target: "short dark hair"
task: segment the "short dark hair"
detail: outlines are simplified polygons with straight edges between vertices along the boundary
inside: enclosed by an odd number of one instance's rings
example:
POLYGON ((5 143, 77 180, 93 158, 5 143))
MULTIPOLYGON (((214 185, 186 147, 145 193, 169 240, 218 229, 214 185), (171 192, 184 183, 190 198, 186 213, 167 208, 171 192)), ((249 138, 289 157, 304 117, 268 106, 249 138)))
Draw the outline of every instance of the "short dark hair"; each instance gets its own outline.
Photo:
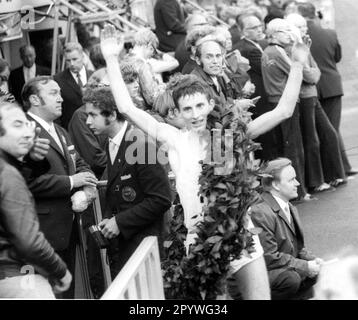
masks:
POLYGON ((316 9, 314 5, 311 3, 307 2, 305 3, 298 3, 297 6, 298 11, 304 18, 313 20, 314 19, 316 18, 316 9))
POLYGON ((92 63, 96 70, 101 68, 106 67, 106 62, 103 56, 101 49, 100 44, 96 44, 92 46, 89 53, 89 57, 92 63))
POLYGON ((291 165, 292 165, 292 163, 290 159, 286 158, 277 158, 277 159, 270 161, 264 171, 264 175, 262 179, 262 184, 263 188, 267 191, 271 190, 272 186, 273 181, 280 181, 281 171, 282 173, 283 169, 291 165))
POLYGON ((21 93, 21 97, 23 104, 23 108, 26 113, 31 107, 31 105, 29 99, 31 95, 38 95, 40 90, 40 85, 42 85, 46 84, 50 81, 53 80, 52 76, 38 76, 34 78, 33 78, 26 82, 22 89, 21 93))
POLYGON ((197 93, 201 93, 205 95, 207 97, 208 101, 212 99, 213 99, 212 94, 212 92, 208 84, 207 84, 202 80, 196 76, 191 74, 188 74, 183 76, 173 90, 173 95, 172 93, 174 103, 176 108, 180 109, 178 104, 178 100, 183 97, 193 95, 197 93))
POLYGON ((3 101, 1 102, 0 103, 0 137, 4 135, 6 132, 3 126, 2 121, 3 115, 2 117, 2 112, 4 109, 8 109, 17 108, 21 109, 21 107, 15 102, 11 102, 3 101))
POLYGON ((93 86, 87 87, 84 93, 83 98, 83 103, 91 103, 96 108, 100 109, 100 114, 104 116, 104 117, 108 117, 114 113, 116 114, 118 121, 123 121, 124 119, 123 115, 119 113, 110 87, 109 85, 103 85, 99 84, 98 86, 93 86))

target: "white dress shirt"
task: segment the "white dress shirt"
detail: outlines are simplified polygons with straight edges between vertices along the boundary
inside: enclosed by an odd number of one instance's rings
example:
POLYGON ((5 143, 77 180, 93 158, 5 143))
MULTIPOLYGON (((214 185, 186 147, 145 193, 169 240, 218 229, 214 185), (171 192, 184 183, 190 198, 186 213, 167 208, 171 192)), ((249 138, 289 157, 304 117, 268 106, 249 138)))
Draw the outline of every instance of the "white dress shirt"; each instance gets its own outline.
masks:
POLYGON ((283 211, 284 212, 287 219, 290 224, 292 223, 292 219, 289 207, 289 203, 278 197, 273 195, 274 198, 278 203, 280 207, 283 211))
POLYGON ((128 124, 127 121, 125 121, 122 127, 119 132, 118 132, 114 138, 109 138, 109 152, 112 165, 113 164, 118 152, 120 146, 122 142, 128 124))
MULTIPOLYGON (((57 133, 53 122, 51 123, 46 122, 45 120, 38 116, 30 112, 27 112, 28 116, 29 115, 35 120, 50 134, 57 144, 64 155, 64 153, 63 146, 57 133)), ((73 187, 73 180, 71 176, 69 176, 70 184, 70 188, 72 191, 73 187)))
POLYGON ((36 76, 36 65, 35 63, 31 66, 33 67, 28 68, 24 66, 23 67, 23 71, 25 82, 25 83, 36 76))
MULTIPOLYGON (((82 68, 79 73, 80 78, 83 86, 85 86, 87 82, 87 75, 85 67, 82 67, 82 68)), ((76 82, 77 84, 78 82, 78 80, 77 73, 73 73, 71 70, 70 72, 76 82)))

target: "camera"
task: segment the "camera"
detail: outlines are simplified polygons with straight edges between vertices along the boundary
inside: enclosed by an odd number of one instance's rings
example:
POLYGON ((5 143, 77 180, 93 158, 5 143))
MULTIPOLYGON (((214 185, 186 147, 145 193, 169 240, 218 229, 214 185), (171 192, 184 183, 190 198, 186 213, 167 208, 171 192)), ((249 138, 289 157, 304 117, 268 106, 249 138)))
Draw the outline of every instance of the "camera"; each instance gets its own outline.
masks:
POLYGON ((108 239, 106 239, 102 233, 100 228, 96 225, 91 225, 93 226, 89 227, 89 231, 99 248, 103 249, 108 247, 109 246, 109 242, 108 239))

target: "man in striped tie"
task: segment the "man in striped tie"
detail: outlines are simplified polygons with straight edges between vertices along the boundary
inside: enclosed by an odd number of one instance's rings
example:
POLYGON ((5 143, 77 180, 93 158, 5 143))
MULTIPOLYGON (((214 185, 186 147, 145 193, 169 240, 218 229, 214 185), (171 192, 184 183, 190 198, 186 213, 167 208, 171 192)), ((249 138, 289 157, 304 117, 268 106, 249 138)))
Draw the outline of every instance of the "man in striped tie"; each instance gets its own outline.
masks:
POLYGON ((290 160, 286 158, 279 158, 268 163, 262 183, 264 190, 261 202, 252 207, 252 220, 255 226, 263 229, 259 235, 260 241, 264 250, 264 257, 266 262, 270 284, 272 300, 301 299, 306 299, 312 297, 312 287, 315 283, 323 260, 314 256, 305 249, 303 231, 297 210, 289 201, 297 197, 297 188, 299 183, 296 179, 296 174, 294 169, 290 160))

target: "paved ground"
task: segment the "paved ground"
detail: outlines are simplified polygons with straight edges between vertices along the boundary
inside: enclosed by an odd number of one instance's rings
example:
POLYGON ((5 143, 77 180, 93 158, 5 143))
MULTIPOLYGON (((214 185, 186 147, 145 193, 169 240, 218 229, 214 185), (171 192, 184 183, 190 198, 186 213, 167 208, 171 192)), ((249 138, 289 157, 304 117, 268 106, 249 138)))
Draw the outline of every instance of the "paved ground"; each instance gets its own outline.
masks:
MULTIPOLYGON (((304 226, 307 246, 315 253, 325 258, 333 257, 338 254, 347 247, 356 247, 358 243, 358 175, 354 180, 350 180, 348 185, 339 188, 334 192, 320 195, 318 201, 298 205, 304 226)), ((345 146, 352 165, 358 169, 358 73, 358 58, 357 54, 358 46, 358 42, 356 36, 358 33, 358 25, 357 21, 358 9, 358 1, 344 0, 333 0, 335 11, 335 23, 338 36, 342 46, 343 54, 342 62, 338 65, 342 75, 345 93, 343 101, 343 107, 341 129, 345 143, 345 146)))

